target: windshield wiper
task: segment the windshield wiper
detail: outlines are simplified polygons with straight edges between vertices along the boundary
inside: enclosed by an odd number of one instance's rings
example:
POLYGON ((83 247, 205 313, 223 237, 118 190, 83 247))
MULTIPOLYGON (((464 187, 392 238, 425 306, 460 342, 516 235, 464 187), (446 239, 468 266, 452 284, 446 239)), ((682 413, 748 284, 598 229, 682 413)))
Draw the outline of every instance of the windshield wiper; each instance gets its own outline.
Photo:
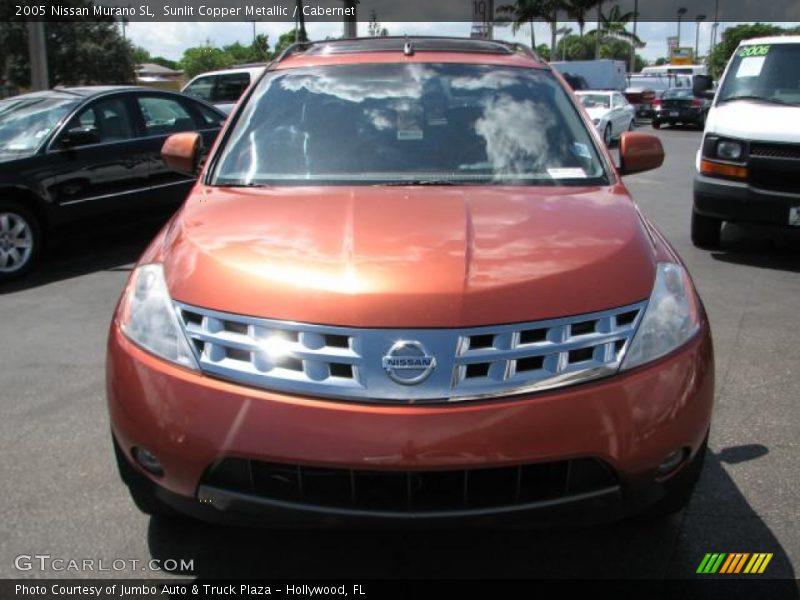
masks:
POLYGON ((783 100, 755 95, 740 95, 736 96, 733 96, 721 99, 719 103, 740 100, 750 100, 761 101, 775 104, 791 106, 796 106, 797 103, 783 100))
POLYGON ((467 181, 455 181, 447 179, 409 179, 405 180, 395 180, 373 184, 377 186, 451 186, 464 184, 465 185, 471 183, 467 181))

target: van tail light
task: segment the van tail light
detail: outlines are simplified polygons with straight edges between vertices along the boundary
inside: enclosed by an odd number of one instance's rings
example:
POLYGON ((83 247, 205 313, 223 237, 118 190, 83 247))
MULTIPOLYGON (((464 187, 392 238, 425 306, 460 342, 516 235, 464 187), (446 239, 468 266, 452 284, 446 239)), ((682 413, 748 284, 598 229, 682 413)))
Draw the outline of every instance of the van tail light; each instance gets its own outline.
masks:
POLYGON ((654 99, 651 104, 652 106, 656 107, 660 107, 662 104, 662 100, 660 99, 654 99))
POLYGON ((702 106, 702 102, 700 99, 696 98, 694 98, 693 100, 692 98, 691 105, 693 107, 698 107, 698 108, 702 106))

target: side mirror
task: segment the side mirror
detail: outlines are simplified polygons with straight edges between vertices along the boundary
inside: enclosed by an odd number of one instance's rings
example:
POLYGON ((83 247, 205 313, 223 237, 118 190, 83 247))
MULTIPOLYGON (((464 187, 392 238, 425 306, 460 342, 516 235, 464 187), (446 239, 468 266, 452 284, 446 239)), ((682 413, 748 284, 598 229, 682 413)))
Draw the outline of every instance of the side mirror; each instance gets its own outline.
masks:
POLYGON ((201 155, 202 145, 202 138, 200 134, 196 132, 183 132, 169 136, 162 147, 161 154, 162 158, 169 169, 173 170, 186 175, 196 176, 201 155))
POLYGON ((79 126, 68 130, 61 136, 60 145, 63 148, 70 148, 100 143, 101 139, 99 132, 96 127, 86 126, 88 127, 79 126))
POLYGON ((692 88, 694 96, 699 97, 707 97, 705 93, 712 89, 712 81, 710 77, 706 75, 696 74, 693 78, 692 88))
POLYGON ((625 175, 642 172, 658 168, 662 165, 665 156, 662 144, 658 137, 648 134, 636 132, 626 132, 621 135, 619 144, 620 160, 620 174, 625 175))

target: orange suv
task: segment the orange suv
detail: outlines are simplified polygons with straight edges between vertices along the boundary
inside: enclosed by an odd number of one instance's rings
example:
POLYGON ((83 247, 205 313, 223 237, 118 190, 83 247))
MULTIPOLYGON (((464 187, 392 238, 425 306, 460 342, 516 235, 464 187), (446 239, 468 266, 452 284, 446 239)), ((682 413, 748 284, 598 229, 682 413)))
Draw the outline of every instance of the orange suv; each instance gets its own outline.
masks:
POLYGON ((714 371, 709 323, 687 270, 665 239, 635 206, 620 176, 661 166, 664 152, 657 138, 636 132, 621 135, 618 167, 560 76, 526 48, 500 42, 436 38, 377 38, 297 44, 270 65, 243 97, 204 162, 199 135, 185 132, 168 139, 162 153, 173 169, 200 175, 185 204, 146 250, 127 283, 111 325, 107 363, 108 405, 120 473, 139 509, 158 515, 182 513, 213 521, 270 524, 473 523, 509 519, 524 523, 613 519, 636 513, 666 514, 687 503, 702 466, 712 409, 714 371))

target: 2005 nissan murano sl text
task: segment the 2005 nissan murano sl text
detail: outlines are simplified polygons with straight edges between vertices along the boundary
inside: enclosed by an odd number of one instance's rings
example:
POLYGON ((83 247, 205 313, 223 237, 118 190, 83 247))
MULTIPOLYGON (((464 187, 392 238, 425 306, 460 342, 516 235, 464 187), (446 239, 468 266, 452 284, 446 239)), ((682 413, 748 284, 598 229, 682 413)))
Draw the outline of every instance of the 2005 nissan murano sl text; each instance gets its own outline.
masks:
POLYGON ((151 243, 131 275, 111 324, 107 366, 108 402, 119 469, 138 508, 153 515, 187 514, 211 521, 272 525, 424 523, 433 524, 579 522, 676 513, 687 503, 701 469, 711 418, 714 381, 712 345, 707 318, 689 275, 675 251, 633 203, 619 176, 661 166, 664 156, 659 139, 636 132, 622 134, 618 168, 561 78, 526 48, 498 42, 436 38, 377 38, 306 43, 290 47, 246 92, 205 161, 197 133, 178 133, 166 142, 162 154, 173 169, 201 175, 184 205, 151 243))

